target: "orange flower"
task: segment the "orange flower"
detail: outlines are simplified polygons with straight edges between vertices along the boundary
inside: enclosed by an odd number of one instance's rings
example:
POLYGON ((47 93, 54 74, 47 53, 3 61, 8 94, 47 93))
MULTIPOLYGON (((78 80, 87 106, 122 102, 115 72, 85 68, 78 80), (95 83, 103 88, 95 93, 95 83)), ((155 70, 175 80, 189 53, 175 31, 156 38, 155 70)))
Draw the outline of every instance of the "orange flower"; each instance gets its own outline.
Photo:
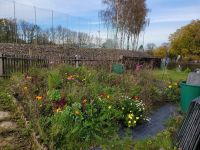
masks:
POLYGON ((61 108, 60 107, 56 109, 56 111, 57 113, 61 112, 61 108))
POLYGON ((139 100, 139 96, 134 96, 135 101, 136 100, 139 100))
POLYGON ((87 99, 84 99, 83 102, 83 104, 87 103, 87 99))
POLYGON ((36 100, 40 101, 40 99, 41 101, 43 97, 41 96, 36 96, 36 100))
POLYGON ((73 75, 69 75, 68 77, 67 75, 67 80, 74 80, 74 76, 73 75))
POLYGON ((135 100, 139 100, 141 98, 138 96, 133 96, 132 99, 135 100))

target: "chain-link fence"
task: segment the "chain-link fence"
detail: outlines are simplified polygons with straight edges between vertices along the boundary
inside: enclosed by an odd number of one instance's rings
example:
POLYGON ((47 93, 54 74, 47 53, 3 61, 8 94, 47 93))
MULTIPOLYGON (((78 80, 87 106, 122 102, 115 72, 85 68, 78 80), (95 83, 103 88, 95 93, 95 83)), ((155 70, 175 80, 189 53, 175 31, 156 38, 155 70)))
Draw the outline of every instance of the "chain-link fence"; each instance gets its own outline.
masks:
POLYGON ((6 43, 29 44, 42 45, 49 44, 47 45, 54 44, 65 45, 71 47, 97 48, 99 47, 110 48, 117 47, 115 35, 115 30, 111 28, 108 30, 104 25, 100 19, 96 20, 86 19, 69 15, 51 10, 43 9, 18 3, 14 1, 4 0, 0 0, 0 43, 6 43))

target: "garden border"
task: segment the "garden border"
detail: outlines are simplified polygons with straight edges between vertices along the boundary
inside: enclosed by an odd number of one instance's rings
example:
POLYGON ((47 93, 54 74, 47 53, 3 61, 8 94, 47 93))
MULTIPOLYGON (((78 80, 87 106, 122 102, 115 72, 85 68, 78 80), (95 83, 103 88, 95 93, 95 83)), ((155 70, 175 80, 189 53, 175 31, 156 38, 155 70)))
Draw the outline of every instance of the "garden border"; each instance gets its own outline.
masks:
MULTIPOLYGON (((25 118, 23 111, 24 113, 24 111, 23 107, 22 107, 14 96, 12 96, 12 98, 15 105, 16 103, 17 109, 17 110, 20 114, 20 118, 24 121, 25 128, 28 129, 29 125, 29 120, 28 122, 26 116, 25 118)), ((31 136, 35 146, 36 146, 38 150, 48 150, 48 147, 44 146, 43 144, 39 142, 35 132, 31 132, 31 136)))

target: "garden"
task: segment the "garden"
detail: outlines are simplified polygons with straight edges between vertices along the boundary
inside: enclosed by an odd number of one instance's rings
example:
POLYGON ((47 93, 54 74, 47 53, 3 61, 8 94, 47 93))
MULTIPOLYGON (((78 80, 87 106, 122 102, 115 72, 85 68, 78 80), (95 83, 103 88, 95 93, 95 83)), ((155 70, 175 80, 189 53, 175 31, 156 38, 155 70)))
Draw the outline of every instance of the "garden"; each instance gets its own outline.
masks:
POLYGON ((174 81, 169 79, 165 80, 160 80, 158 71, 144 69, 133 73, 129 72, 122 74, 109 73, 104 70, 97 70, 84 67, 75 68, 68 65, 61 65, 57 67, 49 69, 39 69, 33 68, 26 74, 14 73, 9 82, 11 94, 16 98, 20 106, 22 106, 23 114, 28 121, 28 132, 35 133, 38 141, 45 147, 49 149, 111 149, 136 149, 141 150, 147 147, 151 150, 163 148, 167 150, 176 149, 173 142, 174 135, 182 120, 180 115, 175 115, 166 121, 166 129, 153 137, 140 140, 134 140, 131 135, 131 131, 136 127, 151 121, 150 115, 155 110, 165 104, 170 103, 177 106, 179 99, 179 85, 178 80, 174 81), (123 135, 121 133, 123 129, 123 135))

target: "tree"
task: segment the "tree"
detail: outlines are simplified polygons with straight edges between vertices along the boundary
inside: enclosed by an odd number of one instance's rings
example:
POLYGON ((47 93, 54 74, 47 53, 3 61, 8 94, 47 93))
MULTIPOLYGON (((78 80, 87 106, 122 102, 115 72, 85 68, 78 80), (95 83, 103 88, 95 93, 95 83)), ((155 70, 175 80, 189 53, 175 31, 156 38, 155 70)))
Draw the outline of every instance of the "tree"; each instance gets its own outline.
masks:
POLYGON ((110 48, 108 49, 115 47, 117 45, 115 40, 109 39, 108 39, 102 44, 103 48, 110 48))
POLYGON ((115 30, 116 28, 116 40, 118 37, 118 32, 121 32, 120 48, 123 44, 124 43, 123 39, 126 39, 127 43, 127 47, 128 51, 130 47, 130 42, 132 45, 132 49, 136 51, 139 39, 140 32, 145 29, 145 28, 148 23, 147 15, 148 11, 147 7, 146 6, 146 0, 102 0, 103 4, 107 7, 105 9, 101 11, 101 17, 104 21, 107 26, 111 25, 115 30))
POLYGON ((184 57, 193 56, 199 56, 200 54, 200 20, 197 20, 193 21, 189 24, 177 30, 176 32, 169 36, 171 37, 169 38, 171 43, 170 53, 175 56, 180 55, 184 57))
POLYGON ((162 58, 166 57, 168 54, 168 48, 165 46, 161 46, 153 50, 153 56, 157 57, 162 58))
POLYGON ((157 46, 153 43, 148 43, 147 46, 147 50, 150 51, 155 50, 153 49, 157 46))
POLYGON ((0 19, 0 42, 6 43, 9 42, 15 42, 16 40, 17 37, 18 39, 18 35, 16 35, 15 28, 16 28, 15 23, 13 20, 4 19, 0 19))
POLYGON ((17 41, 18 43, 31 44, 61 44, 70 46, 75 47, 95 47, 95 42, 98 43, 98 47, 101 47, 101 43, 102 39, 98 37, 95 40, 94 36, 84 32, 79 32, 73 31, 60 25, 54 27, 48 28, 45 29, 35 24, 28 22, 24 20, 17 20, 15 25, 15 21, 6 19, 0 19, 0 42, 5 43, 13 43, 17 41))

